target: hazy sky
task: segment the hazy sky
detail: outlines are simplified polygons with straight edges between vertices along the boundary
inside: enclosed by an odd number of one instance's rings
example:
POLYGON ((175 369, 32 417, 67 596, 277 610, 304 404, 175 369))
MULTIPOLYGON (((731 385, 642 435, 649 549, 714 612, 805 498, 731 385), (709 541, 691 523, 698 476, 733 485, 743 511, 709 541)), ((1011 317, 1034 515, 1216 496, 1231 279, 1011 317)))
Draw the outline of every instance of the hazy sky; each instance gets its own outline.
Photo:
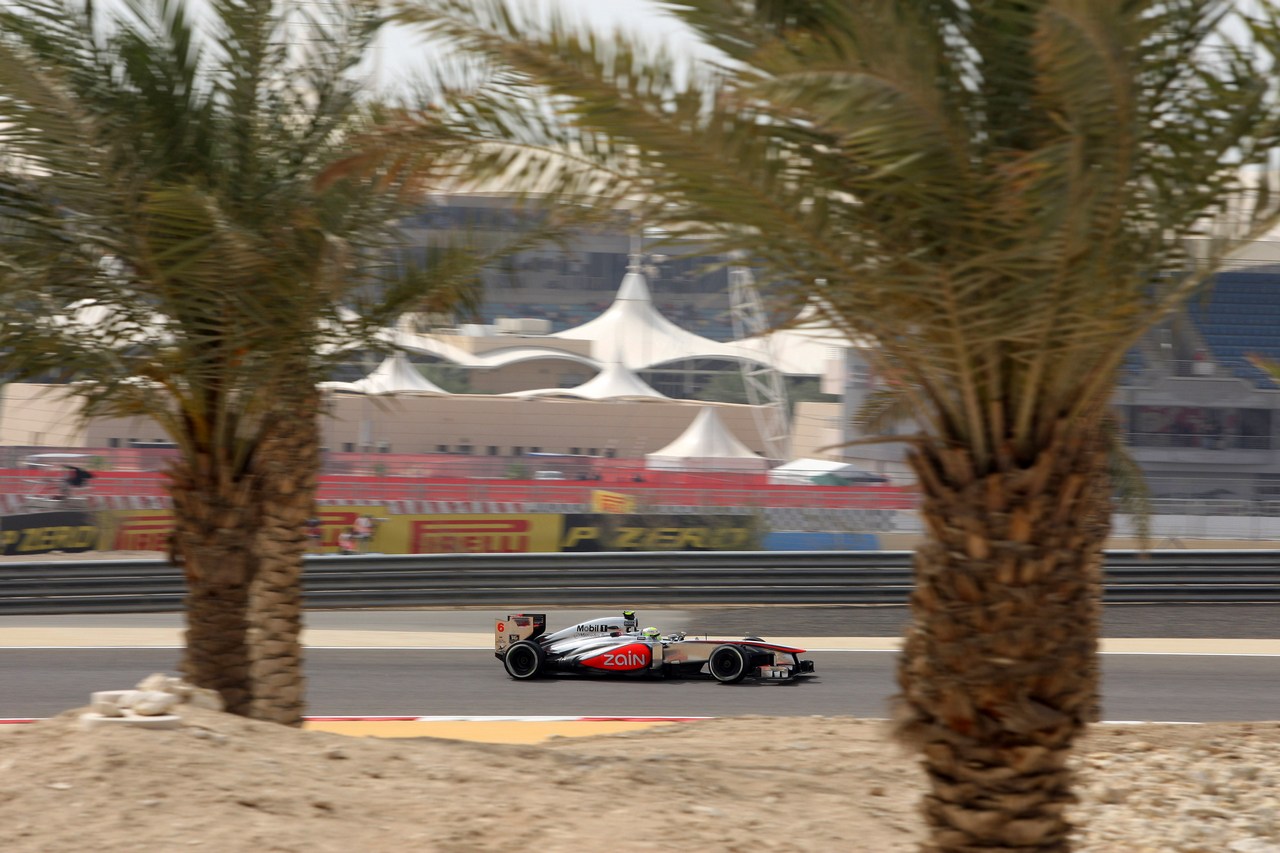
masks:
MULTIPOLYGON (((698 52, 698 40, 685 26, 660 10, 660 0, 509 0, 512 7, 538 17, 548 18, 552 9, 558 10, 572 20, 579 20, 599 32, 609 32, 620 28, 631 34, 652 38, 654 42, 670 49, 678 56, 691 56, 698 52)), ((438 51, 426 44, 422 36, 410 29, 395 27, 385 31, 381 38, 372 63, 377 87, 397 87, 428 67, 428 58, 438 51)), ((122 0, 99 0, 101 7, 114 11, 122 8, 122 0)), ((187 7, 197 12, 205 7, 205 0, 186 0, 187 7)), ((309 0, 301 0, 301 5, 309 5, 309 0)))
MULTIPOLYGON (((548 18, 553 8, 571 20, 578 20, 597 32, 608 33, 621 29, 631 36, 638 36, 669 49, 675 56, 691 56, 707 50, 687 27, 659 9, 660 3, 653 0, 509 0, 513 8, 528 10, 532 16, 548 18)), ((376 77, 380 86, 395 86, 412 69, 425 67, 424 60, 433 50, 418 33, 401 27, 389 29, 383 36, 376 62, 376 77)))

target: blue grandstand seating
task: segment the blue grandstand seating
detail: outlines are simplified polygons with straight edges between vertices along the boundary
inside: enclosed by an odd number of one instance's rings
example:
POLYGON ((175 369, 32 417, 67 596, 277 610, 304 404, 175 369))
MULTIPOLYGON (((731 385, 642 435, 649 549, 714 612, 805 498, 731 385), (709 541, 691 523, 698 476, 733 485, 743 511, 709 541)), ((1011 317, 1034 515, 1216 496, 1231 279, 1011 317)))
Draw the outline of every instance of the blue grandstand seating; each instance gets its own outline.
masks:
POLYGON ((1246 356, 1257 355, 1280 362, 1280 266, 1244 271, 1231 271, 1218 274, 1207 292, 1191 301, 1187 310, 1218 364, 1231 373, 1261 387, 1280 387, 1270 376, 1250 363, 1246 356))
POLYGON ((1127 384, 1135 382, 1146 368, 1146 360, 1139 348, 1135 347, 1127 352, 1121 365, 1120 374, 1120 384, 1127 384))

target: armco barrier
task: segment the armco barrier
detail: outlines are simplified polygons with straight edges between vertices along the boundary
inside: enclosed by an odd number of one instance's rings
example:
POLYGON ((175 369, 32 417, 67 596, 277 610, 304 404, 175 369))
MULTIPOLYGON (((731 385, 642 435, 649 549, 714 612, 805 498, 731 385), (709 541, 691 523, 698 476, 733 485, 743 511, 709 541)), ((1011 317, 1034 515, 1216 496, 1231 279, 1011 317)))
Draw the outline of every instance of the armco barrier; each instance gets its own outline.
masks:
MULTIPOLYGON (((804 605, 905 604, 912 585, 910 552, 599 552, 591 553, 476 555, 374 555, 310 557, 305 564, 304 587, 307 604, 312 608, 455 607, 478 605, 529 606, 635 605, 648 606, 785 604, 804 605)), ((181 572, 159 560, 0 563, 0 614, 63 614, 104 612, 160 612, 181 610, 184 592, 181 572)), ((1212 551, 1108 552, 1106 560, 1105 601, 1135 604, 1280 602, 1280 551, 1212 551)))

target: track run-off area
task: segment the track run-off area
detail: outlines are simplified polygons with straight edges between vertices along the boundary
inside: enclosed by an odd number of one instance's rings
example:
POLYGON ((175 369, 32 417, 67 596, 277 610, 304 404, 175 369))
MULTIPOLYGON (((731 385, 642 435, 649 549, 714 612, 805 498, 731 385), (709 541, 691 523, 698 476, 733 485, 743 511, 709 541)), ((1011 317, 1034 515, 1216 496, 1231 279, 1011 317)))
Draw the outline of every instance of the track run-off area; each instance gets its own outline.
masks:
MULTIPOLYGON (((463 737, 469 720, 501 718, 688 718, 750 715, 886 717, 895 686, 896 649, 905 612, 902 608, 738 608, 727 610, 641 611, 641 621, 664 630, 730 637, 751 634, 806 647, 816 664, 817 677, 790 683, 722 685, 711 681, 558 677, 518 683, 507 677, 492 651, 492 621, 517 609, 450 611, 321 611, 308 614, 305 634, 309 716, 431 718, 438 724, 420 733, 463 737)), ((1109 608, 1104 621, 1102 707, 1105 720, 1184 722, 1276 720, 1280 712, 1280 645, 1271 608, 1109 608)), ((91 691, 129 688, 154 671, 176 674, 181 652, 182 616, 173 614, 0 617, 0 719, 43 718, 86 705, 91 691)), ((614 611, 614 608, 547 612, 550 630, 614 611)), ((551 733, 594 733, 619 730, 598 721, 551 733)), ((392 736, 419 733, 401 727, 392 736)))

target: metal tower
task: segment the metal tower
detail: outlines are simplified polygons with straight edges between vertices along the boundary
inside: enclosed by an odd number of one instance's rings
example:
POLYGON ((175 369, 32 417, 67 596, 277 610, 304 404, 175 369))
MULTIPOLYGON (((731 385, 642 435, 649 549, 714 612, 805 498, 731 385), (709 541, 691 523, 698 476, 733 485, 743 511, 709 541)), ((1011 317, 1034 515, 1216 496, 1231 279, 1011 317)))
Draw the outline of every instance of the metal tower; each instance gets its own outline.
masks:
POLYGON ((752 406, 757 429, 770 458, 785 461, 790 457, 790 424, 786 389, 782 374, 775 367, 772 330, 752 274, 746 267, 734 265, 729 271, 729 285, 730 307, 735 339, 755 337, 761 341, 762 362, 755 362, 744 359, 740 361, 740 369, 748 399, 752 406))

